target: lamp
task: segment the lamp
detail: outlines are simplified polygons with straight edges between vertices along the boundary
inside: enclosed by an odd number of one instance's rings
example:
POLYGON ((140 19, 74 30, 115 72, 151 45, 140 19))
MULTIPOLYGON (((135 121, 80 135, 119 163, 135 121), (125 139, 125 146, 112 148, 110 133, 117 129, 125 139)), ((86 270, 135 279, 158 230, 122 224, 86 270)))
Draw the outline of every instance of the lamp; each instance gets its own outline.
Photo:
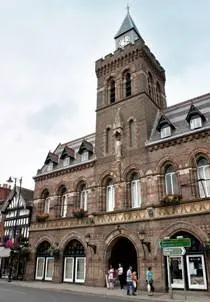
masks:
POLYGON ((148 253, 151 253, 151 242, 147 241, 145 241, 145 231, 143 230, 141 231, 139 231, 139 235, 140 241, 141 242, 144 254, 145 259, 146 258, 146 254, 144 246, 146 246, 146 247, 148 251, 148 253))
POLYGON ((88 234, 85 236, 87 247, 88 247, 92 248, 94 252, 94 254, 96 254, 97 246, 93 244, 92 244, 89 242, 91 237, 90 234, 88 234))

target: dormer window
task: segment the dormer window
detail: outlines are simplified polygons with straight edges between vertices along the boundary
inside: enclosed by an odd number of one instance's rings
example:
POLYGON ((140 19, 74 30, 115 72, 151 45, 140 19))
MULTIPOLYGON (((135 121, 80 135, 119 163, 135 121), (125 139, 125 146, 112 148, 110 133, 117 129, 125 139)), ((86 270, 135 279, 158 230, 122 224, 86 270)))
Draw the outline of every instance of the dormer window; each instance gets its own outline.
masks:
POLYGON ((47 171, 49 172, 53 170, 53 162, 49 162, 49 164, 47 166, 47 171))
POLYGON ((172 136, 171 135, 171 127, 167 125, 168 126, 166 126, 162 128, 161 129, 161 133, 160 131, 161 135, 161 138, 164 138, 172 136))
POLYGON ((69 165, 70 163, 70 158, 69 157, 65 157, 63 160, 63 166, 65 167, 69 165))
POLYGON ((84 151, 81 155, 81 161, 83 162, 88 160, 89 159, 89 155, 88 151, 84 151))
POLYGON ((196 116, 192 118, 191 117, 190 124, 190 129, 192 130, 197 129, 202 127, 202 120, 200 116, 196 116))

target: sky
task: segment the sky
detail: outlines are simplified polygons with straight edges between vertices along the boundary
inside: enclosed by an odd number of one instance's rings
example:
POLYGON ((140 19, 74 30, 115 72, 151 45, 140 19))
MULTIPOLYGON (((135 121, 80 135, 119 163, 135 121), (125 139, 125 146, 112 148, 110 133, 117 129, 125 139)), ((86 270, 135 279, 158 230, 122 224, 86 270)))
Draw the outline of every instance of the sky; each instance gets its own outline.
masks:
POLYGON ((115 50, 114 36, 118 30, 126 14, 126 4, 130 5, 130 13, 141 35, 150 49, 166 71, 166 93, 168 106, 209 92, 210 66, 209 54, 210 50, 210 0, 202 0, 95 0, 0 0, 0 135, 1 139, 0 158, 0 184, 4 184, 10 175, 18 178, 23 177, 23 187, 34 189, 33 177, 44 162, 49 150, 53 151, 59 143, 64 143, 91 133, 95 132, 96 86, 95 61, 115 50))

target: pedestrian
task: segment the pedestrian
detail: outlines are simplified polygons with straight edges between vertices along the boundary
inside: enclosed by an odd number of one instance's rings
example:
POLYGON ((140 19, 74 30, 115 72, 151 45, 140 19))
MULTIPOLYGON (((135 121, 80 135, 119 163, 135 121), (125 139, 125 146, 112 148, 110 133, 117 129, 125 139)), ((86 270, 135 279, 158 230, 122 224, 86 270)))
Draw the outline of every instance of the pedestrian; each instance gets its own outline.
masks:
POLYGON ((133 288, 135 294, 137 290, 137 275, 136 271, 133 271, 132 276, 133 288))
POLYGON ((153 295, 154 291, 153 280, 153 276, 152 267, 148 267, 148 269, 146 273, 146 275, 147 289, 148 295, 153 295))
POLYGON ((136 295, 134 292, 134 290, 132 278, 132 266, 129 266, 129 270, 128 268, 126 275, 127 289, 127 295, 130 295, 130 292, 132 295, 136 295))
POLYGON ((120 283, 120 287, 122 291, 123 290, 124 284, 123 269, 122 265, 119 263, 118 272, 118 278, 120 283))
POLYGON ((110 267, 108 271, 108 276, 109 288, 112 289, 114 288, 114 269, 111 264, 110 267))

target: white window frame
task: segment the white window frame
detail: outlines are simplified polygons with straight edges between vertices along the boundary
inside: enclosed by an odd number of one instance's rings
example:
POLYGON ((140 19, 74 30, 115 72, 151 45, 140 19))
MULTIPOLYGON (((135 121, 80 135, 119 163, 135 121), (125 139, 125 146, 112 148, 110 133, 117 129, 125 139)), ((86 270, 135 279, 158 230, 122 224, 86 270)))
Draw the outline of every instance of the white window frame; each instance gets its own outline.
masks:
POLYGON ((63 160, 63 166, 65 167, 70 165, 70 158, 69 157, 65 157, 63 160))
POLYGON ((197 129, 202 127, 202 120, 200 116, 195 116, 197 117, 191 118, 190 123, 190 129, 192 130, 197 129))
POLYGON ((90 160, 89 159, 89 152, 87 151, 83 151, 81 155, 81 160, 82 162, 90 160))
POLYGON ((164 138, 172 136, 171 135, 171 127, 169 126, 165 126, 167 127, 162 127, 161 130, 161 138, 164 138))
POLYGON ((207 286, 206 271, 205 266, 204 255, 200 254, 195 254, 191 255, 186 255, 187 270, 188 282, 190 291, 191 289, 206 290, 207 288, 207 286), (202 285, 197 284, 193 284, 191 283, 190 272, 190 263, 189 258, 193 258, 194 257, 201 257, 202 266, 203 276, 204 284, 202 285))
POLYGON ((75 269, 75 283, 83 283, 85 282, 86 274, 86 257, 78 257, 76 258, 75 269), (84 279, 78 279, 77 276, 77 265, 79 260, 80 260, 83 259, 84 261, 84 279))
POLYGON ((53 279, 54 271, 54 257, 47 257, 45 260, 45 280, 50 281, 54 280, 53 279), (48 277, 47 274, 47 269, 49 261, 53 261, 53 266, 52 277, 48 277))
POLYGON ((136 208, 141 207, 141 193, 140 180, 138 179, 133 179, 131 182, 131 206, 132 208, 136 208))
POLYGON ((50 199, 48 196, 44 201, 44 213, 45 213, 49 214, 50 210, 50 199))
POLYGON ((84 209, 84 211, 87 211, 87 207, 88 195, 88 190, 84 189, 83 188, 80 192, 80 208, 84 209))
POLYGON ((178 194, 178 185, 177 178, 175 170, 174 172, 171 172, 165 173, 165 187, 166 195, 171 195, 178 194), (171 185, 171 192, 169 191, 167 179, 168 179, 168 177, 171 185), (177 192, 176 190, 177 188, 177 192))
POLYGON ((68 204, 67 206, 68 199, 66 194, 63 194, 61 197, 61 210, 60 214, 62 218, 63 216, 63 218, 67 216, 67 212, 68 204))
POLYGON ((106 187, 106 211, 109 212, 114 211, 115 205, 115 193, 114 186, 115 185, 111 184, 106 187))
POLYGON ((199 191, 199 194, 201 198, 210 197, 210 166, 208 165, 204 165, 202 166, 198 166, 197 169, 197 175, 199 191), (199 179, 204 179, 203 181, 199 181, 199 179))
POLYGON ((45 261, 45 257, 37 257, 36 260, 36 268, 35 279, 38 280, 43 280, 44 275, 45 261), (37 272, 38 268, 38 263, 40 260, 44 260, 43 263, 42 269, 42 273, 41 276, 38 276, 37 274, 38 270, 37 272))
POLYGON ((64 260, 64 270, 63 275, 64 273, 63 277, 63 281, 66 282, 73 282, 74 278, 74 257, 65 257, 64 260), (72 278, 66 278, 66 273, 65 275, 66 271, 66 264, 67 260, 68 260, 71 259, 72 261, 72 278))

